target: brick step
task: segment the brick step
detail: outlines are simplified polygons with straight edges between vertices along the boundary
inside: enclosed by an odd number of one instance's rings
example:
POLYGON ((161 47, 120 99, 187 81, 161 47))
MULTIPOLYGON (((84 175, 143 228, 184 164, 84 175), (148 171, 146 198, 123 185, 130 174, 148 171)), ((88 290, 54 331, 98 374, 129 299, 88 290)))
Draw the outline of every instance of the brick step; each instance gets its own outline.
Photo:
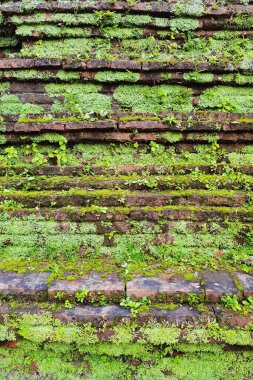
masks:
MULTIPOLYGON (((208 143, 208 136, 203 133, 181 133, 176 135, 172 135, 168 132, 137 132, 136 134, 133 132, 121 132, 107 131, 100 133, 96 131, 64 132, 61 134, 67 139, 69 143, 80 143, 89 141, 96 142, 120 142, 125 143, 129 142, 148 143, 152 141, 159 143, 173 144, 179 147, 183 147, 183 144, 188 145, 199 143, 208 143)), ((225 145, 228 144, 235 144, 239 143, 248 144, 252 142, 253 138, 253 132, 241 133, 232 132, 230 133, 218 132, 217 134, 218 142, 225 145)), ((33 141, 35 136, 24 134, 10 133, 6 132, 4 135, 4 144, 13 144, 18 145, 31 142, 33 141)), ((27 125, 26 130, 31 129, 27 125)))
MULTIPOLYGON (((184 25, 180 25, 181 20, 176 18, 172 21, 165 19, 155 19, 148 24, 142 26, 133 24, 128 27, 126 23, 122 22, 122 27, 113 27, 109 24, 107 27, 99 28, 90 23, 91 27, 87 23, 77 22, 77 26, 67 27, 63 28, 59 26, 59 22, 52 22, 33 23, 31 19, 26 19, 21 23, 15 19, 14 24, 21 25, 11 32, 26 45, 28 37, 30 42, 39 39, 48 40, 52 38, 78 38, 82 37, 86 38, 113 39, 117 40, 140 39, 153 36, 155 39, 167 40, 178 45, 184 45, 187 33, 184 28, 184 25), (178 25, 178 35, 171 40, 171 28, 174 28, 174 25, 178 25), (163 22, 163 29, 155 24, 159 21, 163 22)), ((238 26, 231 18, 225 18, 221 20, 215 20, 212 18, 200 19, 202 20, 192 19, 194 31, 191 30, 193 36, 205 38, 211 37, 222 40, 224 38, 218 32, 223 29, 227 34, 238 38, 243 37, 248 38, 252 38, 252 31, 253 27, 249 25, 238 26)), ((9 22, 12 23, 13 18, 9 18, 9 22)), ((49 16, 47 14, 45 18, 49 16)))
MULTIPOLYGON (((181 234, 185 235, 185 230, 196 236, 206 236, 206 234, 214 234, 215 227, 212 222, 206 222, 204 226, 198 223, 198 221, 169 221, 163 220, 162 224, 154 221, 138 222, 131 223, 131 221, 117 221, 105 223, 99 221, 92 223, 79 223, 55 220, 45 220, 38 215, 35 219, 34 215, 28 216, 23 215, 23 217, 19 218, 14 217, 3 221, 0 220, 0 234, 11 235, 15 237, 20 235, 22 236, 40 234, 43 230, 49 236, 62 235, 66 234, 72 237, 72 235, 78 236, 80 235, 84 236, 93 234, 95 235, 108 234, 113 231, 115 235, 130 233, 132 235, 140 234, 145 235, 149 235, 155 232, 158 236, 165 234, 168 238, 171 233, 172 235, 176 232, 177 236, 181 234)), ((246 232, 252 229, 252 224, 242 223, 241 228, 246 232)), ((219 222, 219 229, 222 231, 228 227, 227 223, 219 222)))
MULTIPOLYGON (((147 72, 150 71, 179 71, 212 72, 226 73, 230 72, 234 73, 242 71, 237 65, 220 61, 221 62, 212 63, 199 59, 198 63, 191 60, 184 59, 178 60, 174 57, 169 61, 160 59, 155 61, 149 60, 138 61, 131 59, 122 59, 116 57, 112 60, 87 59, 81 58, 77 61, 71 56, 65 56, 64 59, 55 59, 46 56, 43 58, 22 58, 22 57, 10 59, 6 58, 0 59, 0 69, 45 69, 56 68, 69 70, 70 69, 76 70, 80 69, 85 70, 130 70, 147 72)), ((253 59, 248 59, 248 67, 247 72, 251 73, 250 65, 253 59)))
MULTIPOLYGON (((43 28, 36 30, 36 27, 47 27, 47 25, 52 25, 56 27, 51 32, 49 29, 49 34, 59 38, 65 35, 59 33, 57 27, 60 24, 69 27, 73 30, 87 26, 95 28, 96 29, 86 29, 82 36, 87 37, 90 31, 96 31, 95 36, 103 35, 103 29, 98 27, 100 21, 97 15, 93 13, 87 13, 78 12, 78 14, 66 13, 64 14, 55 12, 53 13, 45 13, 9 16, 5 17, 5 24, 17 26, 17 34, 33 37, 33 32, 37 33, 43 36, 48 36, 48 34, 44 33, 43 28), (25 28, 21 28, 24 24, 25 28)), ((165 18, 156 17, 152 15, 144 17, 142 15, 134 14, 134 18, 132 14, 122 14, 118 13, 114 14, 117 27, 114 26, 114 30, 118 27, 130 29, 131 28, 137 29, 142 28, 145 33, 153 30, 163 31, 172 28, 176 29, 181 32, 187 31, 187 29, 179 17, 165 18)), ((252 29, 251 25, 244 22, 244 24, 237 19, 226 16, 216 18, 212 16, 203 16, 200 18, 194 17, 190 19, 192 23, 189 28, 195 35, 199 33, 195 31, 200 29, 204 34, 207 29, 208 33, 215 33, 217 29, 236 29, 236 33, 238 29, 247 30, 252 29)), ((111 20, 104 20, 103 27, 107 26, 108 30, 113 24, 113 16, 111 20)), ((66 36, 76 36, 74 34, 68 35, 66 36)), ((126 37, 123 34, 122 38, 126 37)), ((64 33, 64 29, 61 31, 64 33)))
MULTIPOLYGON (((181 174, 190 174, 198 168, 199 172, 205 174, 223 174, 226 168, 226 164, 217 164, 215 167, 207 164, 201 164, 197 162, 195 164, 181 163, 172 163, 169 165, 141 165, 135 164, 111 166, 107 165, 97 165, 89 164, 89 169, 87 174, 94 175, 112 176, 121 175, 130 175, 134 173, 140 175, 147 172, 151 175, 160 175, 158 176, 174 174, 180 175, 181 174)), ((27 164, 19 165, 18 166, 12 165, 11 170, 12 175, 18 175, 20 178, 24 173, 32 175, 41 176, 45 175, 49 177, 58 176, 56 177, 63 176, 79 177, 83 175, 87 165, 63 166, 53 165, 33 166, 29 161, 27 164)), ((253 175, 253 165, 238 164, 234 165, 229 164, 229 168, 235 171, 235 173, 240 173, 249 175, 253 175)), ((4 177, 10 169, 9 166, 0 166, 0 176, 4 177)))
MULTIPOLYGON (((193 231, 189 231, 188 235, 183 232, 174 232, 175 230, 165 233, 152 231, 150 230, 143 234, 142 231, 129 232, 128 238, 122 240, 123 230, 119 235, 115 230, 109 229, 102 235, 100 227, 100 234, 94 233, 94 230, 90 233, 74 233, 70 234, 66 231, 56 231, 53 233, 47 233, 46 242, 42 242, 45 236, 45 232, 36 230, 39 225, 35 222, 35 226, 24 234, 10 231, 5 232, 1 227, 0 232, 0 245, 1 253, 6 256, 9 252, 11 257, 14 252, 18 254, 19 248, 22 252, 26 247, 27 254, 30 252, 38 251, 42 243, 44 246, 44 256, 47 256, 47 249, 50 254, 51 246, 56 251, 55 247, 59 246, 58 250, 59 254, 68 250, 73 252, 79 251, 81 247, 85 250, 91 251, 98 256, 114 256, 123 244, 127 246, 127 240, 132 240, 136 242, 145 240, 146 243, 152 245, 153 248, 157 247, 162 244, 166 245, 167 249, 183 251, 185 255, 197 250, 198 247, 203 255, 206 251, 213 251, 214 257, 217 252, 222 255, 224 249, 226 252, 226 245, 215 241, 221 237, 221 233, 214 234, 203 232, 195 233, 195 237, 193 231), (95 252, 98 245, 102 252, 95 252)), ((230 241, 234 240, 234 245, 233 252, 241 248, 236 242, 236 235, 233 240, 232 236, 230 241)), ((148 247, 143 256, 149 259, 150 253, 148 247)), ((240 235, 240 242, 242 246, 245 239, 240 235)), ((245 224, 245 235, 247 230, 245 224)), ((247 251, 247 245, 245 246, 245 251, 247 251)), ((251 245, 248 248, 251 249, 251 245)))
POLYGON ((8 303, 4 303, 0 310, 0 317, 3 321, 7 316, 11 320, 12 315, 16 315, 15 324, 11 325, 14 333, 16 327, 19 336, 17 342, 5 342, 7 347, 18 347, 22 335, 29 339, 22 328, 28 319, 32 322, 33 337, 42 330, 39 322, 43 321, 44 332, 49 332, 40 343, 47 342, 65 342, 64 338, 67 334, 70 344, 81 340, 76 338, 81 332, 81 324, 90 323, 93 328, 89 333, 90 340, 88 345, 93 345, 95 349, 98 342, 110 342, 110 346, 119 345, 117 337, 122 342, 122 332, 127 331, 127 343, 134 345, 139 342, 142 346, 148 343, 149 351, 157 344, 152 338, 152 332, 160 328, 164 335, 161 340, 164 346, 173 344, 177 350, 176 342, 192 343, 197 346, 196 335, 200 331, 197 342, 202 345, 208 342, 212 352, 212 343, 225 344, 227 348, 242 344, 239 338, 244 337, 243 346, 253 346, 251 332, 249 328, 252 320, 252 312, 245 316, 238 312, 233 312, 223 308, 217 309, 207 308, 203 312, 194 307, 182 306, 176 307, 172 310, 164 310, 156 308, 151 308, 147 311, 138 312, 136 316, 131 315, 129 309, 113 305, 97 306, 77 306, 70 309, 61 309, 57 311, 47 311, 43 305, 38 304, 32 308, 27 305, 20 304, 19 307, 11 307, 8 303), (217 330, 211 329, 216 322, 217 330), (238 327, 246 330, 238 332, 238 327), (134 328, 128 329, 132 322, 134 328), (116 329, 120 324, 121 330, 116 329))
MULTIPOLYGON (((164 15, 177 13, 177 9, 176 7, 177 1, 168 2, 164 1, 159 1, 159 3, 147 1, 137 1, 134 5, 126 3, 128 1, 122 1, 111 4, 109 1, 93 2, 83 0, 78 2, 78 5, 74 6, 72 1, 50 1, 50 2, 43 0, 36 7, 36 11, 49 12, 53 12, 84 11, 103 10, 131 12, 138 12, 138 14, 152 14, 152 13, 164 15)), ((233 7, 227 6, 222 6, 216 9, 208 5, 201 13, 215 17, 215 16, 219 17, 225 15, 232 15, 237 13, 250 14, 253 12, 253 5, 242 5, 241 3, 235 2, 233 7)), ((27 13, 27 9, 22 3, 16 2, 4 2, 0 4, 0 11, 9 14, 23 14, 27 13)), ((191 10, 187 12, 186 15, 191 15, 191 10)), ((192 11, 192 15, 196 14, 192 11)), ((181 11, 183 14, 183 7, 181 11)))
MULTIPOLYGON (((40 80, 42 82, 51 82, 66 83, 66 79, 65 76, 72 75, 71 83, 85 83, 87 80, 93 83, 104 83, 108 84, 113 83, 119 84, 124 83, 133 83, 131 75, 124 75, 124 71, 118 71, 119 75, 113 76, 114 71, 108 69, 107 78, 101 75, 101 71, 78 69, 80 70, 72 71, 53 69, 44 70, 38 69, 34 71, 25 70, 21 68, 22 69, 7 70, 5 69, 0 72, 0 78, 3 80, 8 80, 21 82, 25 80, 29 83, 40 80)), ((192 85, 197 84, 201 86, 205 86, 208 84, 220 84, 224 85, 224 80, 227 85, 250 85, 252 82, 252 75, 237 74, 231 74, 229 78, 226 74, 211 72, 203 73, 198 75, 194 72, 189 71, 185 72, 175 71, 170 71, 162 72, 156 71, 154 72, 132 72, 133 75, 137 74, 134 79, 134 83, 147 84, 188 84, 192 85)))
POLYGON ((250 194, 232 191, 218 191, 202 190, 196 193, 196 190, 175 191, 163 193, 157 192, 150 193, 140 192, 131 193, 119 191, 112 191, 112 194, 101 191, 94 192, 92 191, 80 191, 71 189, 69 192, 61 191, 62 192, 28 191, 24 192, 14 191, 0 193, 0 201, 3 206, 11 200, 28 208, 38 207, 42 208, 46 208, 50 207, 55 208, 63 207, 67 205, 84 207, 93 205, 105 207, 116 206, 126 206, 133 207, 177 205, 210 206, 227 206, 242 207, 250 204, 251 200, 250 194))
MULTIPOLYGON (((126 112, 120 112, 112 111, 110 118, 102 118, 96 121, 88 120, 84 121, 81 117, 66 116, 66 114, 60 113, 52 113, 50 117, 47 115, 36 116, 32 115, 27 116, 26 122, 22 121, 23 117, 19 115, 12 114, 8 115, 3 115, 2 125, 12 131, 16 127, 28 124, 30 129, 33 125, 46 128, 46 124, 60 126, 64 126, 66 130, 80 126, 81 129, 85 125, 88 129, 96 127, 102 129, 111 128, 115 129, 130 130, 139 128, 144 130, 161 129, 180 131, 181 130, 189 132, 202 129, 205 130, 209 127, 221 131, 245 130, 252 129, 253 112, 242 115, 237 113, 201 111, 194 111, 189 113, 172 111, 168 112, 161 112, 155 115, 151 113, 135 113, 134 115, 126 112)), ((41 96, 45 97, 45 84, 35 82, 31 83, 27 82, 11 82, 10 85, 11 94, 19 96, 24 96, 29 95, 33 97, 33 102, 41 96)), ((52 103, 52 98, 47 97, 49 102, 52 103)), ((32 99, 22 99, 27 101, 32 99)), ((196 88, 199 94, 200 90, 196 88)))
POLYGON ((128 176, 117 176, 109 178, 105 176, 93 176, 85 175, 81 177, 69 177, 57 176, 49 178, 41 177, 31 178, 10 176, 8 177, 0 177, 0 187, 8 189, 14 188, 17 190, 39 190, 63 190, 78 189, 91 190, 107 189, 148 190, 165 190, 169 189, 173 190, 197 189, 224 189, 228 190, 239 189, 251 188, 253 183, 253 177, 246 175, 238 176, 238 178, 229 178, 229 176, 218 175, 200 174, 198 172, 192 175, 163 175, 165 176, 146 175, 145 177, 136 175, 128 176))
POLYGON ((23 217, 35 215, 37 217, 41 217, 47 220, 49 219, 59 221, 88 222, 110 221, 114 222, 133 221, 157 221, 161 219, 181 221, 190 221, 207 222, 216 221, 221 222, 238 220, 243 223, 249 223, 253 222, 252 207, 239 208, 208 206, 204 207, 186 206, 174 206, 132 207, 110 207, 110 209, 89 207, 65 207, 58 209, 52 209, 26 208, 10 206, 0 206, 3 213, 14 217, 23 217))
POLYGON ((233 277, 225 272, 214 272, 207 271, 198 273, 195 279, 190 281, 186 280, 182 277, 174 276, 169 273, 165 273, 157 277, 136 277, 126 282, 122 280, 115 274, 109 274, 98 272, 92 272, 88 275, 73 280, 61 279, 50 280, 50 272, 18 274, 14 272, 0 272, 0 295, 5 299, 13 297, 35 300, 51 300, 55 302, 64 302, 67 298, 69 301, 78 302, 76 295, 84 290, 83 300, 79 301, 81 303, 96 303, 108 301, 112 303, 119 303, 126 297, 130 297, 136 300, 144 297, 148 297, 152 303, 167 303, 175 301, 181 303, 191 303, 190 299, 194 293, 197 296, 196 303, 208 302, 209 303, 220 303, 223 295, 230 296, 234 295, 240 300, 249 296, 253 296, 253 278, 252 274, 237 271, 233 277))
POLYGON ((203 133, 214 132, 216 132, 218 140, 222 142, 238 141, 248 141, 252 138, 253 124, 253 119, 243 119, 236 121, 227 122, 221 121, 217 123, 216 121, 174 121, 170 123, 166 122, 149 120, 143 121, 139 120, 135 121, 122 122, 102 120, 100 121, 91 121, 84 122, 80 121, 72 122, 57 121, 47 122, 36 122, 36 119, 31 119, 27 122, 23 122, 22 115, 17 123, 7 121, 2 124, 6 137, 10 141, 16 137, 11 133, 20 133, 27 132, 32 133, 56 131, 57 132, 64 132, 67 137, 70 141, 75 140, 75 135, 71 131, 86 131, 93 130, 86 135, 91 137, 96 133, 101 132, 100 139, 119 139, 120 136, 123 141, 133 138, 128 132, 134 132, 139 131, 140 136, 135 135, 133 140, 145 140, 145 135, 148 142, 153 136, 153 140, 159 140, 168 141, 166 132, 171 131, 178 131, 182 133, 180 137, 179 141, 191 142, 194 140, 197 142, 208 142, 208 136, 203 133), (158 132, 155 134, 144 134, 145 131, 158 132), (118 131, 123 132, 106 132, 109 131, 118 131), (202 133, 192 133, 201 131, 202 133), (161 134, 156 134, 161 131, 161 134))

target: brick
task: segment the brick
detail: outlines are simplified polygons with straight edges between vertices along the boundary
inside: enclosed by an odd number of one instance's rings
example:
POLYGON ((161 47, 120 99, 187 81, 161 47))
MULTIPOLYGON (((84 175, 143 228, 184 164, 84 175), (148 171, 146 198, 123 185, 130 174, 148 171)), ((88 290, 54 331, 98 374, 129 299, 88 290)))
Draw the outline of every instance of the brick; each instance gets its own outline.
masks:
POLYGON ((199 274, 200 278, 204 282, 203 286, 204 288, 207 300, 211 302, 219 302, 221 296, 226 295, 236 295, 240 296, 241 294, 237 288, 234 281, 231 276, 224 272, 211 272, 207 271, 199 274))
POLYGON ((237 278, 243 287, 243 293, 245 297, 252 296, 253 296, 253 276, 249 274, 241 272, 237 272, 236 275, 237 278))
POLYGON ((82 306, 76 307, 72 309, 64 309, 58 312, 55 312, 54 315, 56 318, 65 323, 76 322, 98 322, 105 321, 103 322, 110 321, 108 322, 115 321, 122 321, 123 319, 127 319, 131 318, 131 314, 129 309, 124 308, 114 305, 110 306, 109 305, 105 306, 98 307, 88 306, 82 306))
POLYGON ((201 294, 201 290, 200 286, 198 282, 189 282, 182 279, 169 279, 169 280, 153 277, 139 277, 141 278, 136 278, 128 282, 126 287, 127 291, 127 296, 130 297, 140 298, 145 297, 150 297, 153 299, 158 299, 173 300, 173 297, 178 295, 184 297, 191 293, 201 294))
MULTIPOLYGON (((212 310, 207 310, 204 314, 191 307, 187 306, 180 306, 172 310, 150 309, 150 313, 153 318, 159 322, 165 322, 178 327, 182 327, 190 323, 198 324, 198 325, 207 323, 215 320, 214 314, 212 310)), ((141 314, 139 318, 143 319, 145 318, 141 314)))
POLYGON ((34 60, 32 59, 0 59, 0 69, 13 69, 22 68, 20 69, 33 68, 34 66, 34 60))
POLYGON ((253 320, 253 313, 251 312, 250 314, 244 315, 239 312, 235 312, 227 309, 218 307, 214 307, 214 312, 219 324, 221 327, 242 328, 252 324, 253 320))
POLYGON ((26 273, 21 275, 13 272, 0 272, 0 294, 3 296, 8 296, 23 297, 33 299, 47 298, 47 281, 49 278, 50 274, 45 272, 46 273, 26 273))
POLYGON ((54 298, 57 292, 62 292, 67 297, 75 297, 76 292, 79 292, 85 289, 88 291, 90 296, 97 295, 101 292, 109 299, 115 301, 120 301, 124 296, 124 282, 115 275, 110 275, 105 278, 101 278, 101 273, 91 272, 89 276, 85 276, 81 278, 74 280, 55 280, 50 286, 48 292, 50 298, 54 298))
POLYGON ((35 59, 35 67, 42 68, 56 67, 58 68, 62 66, 62 64, 61 60, 57 59, 41 58, 39 59, 35 59))

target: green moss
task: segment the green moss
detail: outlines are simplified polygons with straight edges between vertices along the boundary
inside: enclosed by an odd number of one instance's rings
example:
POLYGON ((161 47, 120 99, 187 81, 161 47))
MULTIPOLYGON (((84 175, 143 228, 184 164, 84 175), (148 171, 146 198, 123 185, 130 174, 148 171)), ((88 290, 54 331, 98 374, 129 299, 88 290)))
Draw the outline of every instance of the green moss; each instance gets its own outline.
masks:
POLYGON ((175 18, 170 21, 170 27, 179 31, 188 31, 197 29, 199 27, 199 23, 198 19, 190 18, 175 18))
POLYGON ((183 74, 183 78, 187 81, 191 81, 199 83, 212 83, 214 76, 213 74, 209 73, 190 72, 189 72, 183 74))
POLYGON ((167 132, 162 135, 165 140, 171 143, 174 143, 179 141, 182 140, 183 136, 181 133, 174 132, 168 131, 170 132, 167 132))
POLYGON ((0 13, 0 25, 4 23, 4 17, 1 11, 0 13))
POLYGON ((18 44, 18 40, 14 37, 1 37, 0 35, 0 48, 13 47, 14 47, 18 44))
POLYGON ((77 58, 89 58, 93 49, 97 50, 96 51, 96 55, 97 59, 105 58, 107 53, 110 46, 106 39, 69 38, 68 40, 67 38, 63 40, 42 40, 38 41, 32 46, 27 45, 22 48, 21 52, 22 56, 26 57, 51 58, 62 58, 66 56, 71 55, 77 58))
POLYGON ((131 72, 109 71, 101 71, 96 74, 94 79, 98 81, 99 82, 137 82, 140 78, 140 74, 138 73, 131 72))
POLYGON ((144 36, 144 32, 142 29, 138 28, 126 28, 104 27, 102 31, 103 35, 108 38, 126 39, 133 38, 140 38, 144 36))
POLYGON ((193 16, 201 16, 205 14, 205 5, 203 1, 201 0, 188 0, 190 1, 182 2, 177 2, 173 7, 173 12, 177 15, 182 16, 180 15, 193 16))
POLYGON ((131 109, 135 113, 155 113, 170 110, 181 112, 190 112, 192 109, 192 90, 181 86, 170 86, 166 85, 156 86, 144 86, 134 85, 130 86, 126 85, 122 85, 117 87, 113 95, 114 99, 120 104, 123 109, 131 109))
POLYGON ((207 90, 201 95, 198 105, 200 109, 217 110, 230 112, 235 113, 253 113, 253 90, 250 88, 241 88, 226 86, 218 86, 207 90))
POLYGON ((64 27, 53 25, 22 25, 17 28, 16 33, 17 35, 24 36, 31 36, 36 35, 50 37, 66 37, 70 38, 75 37, 88 37, 92 34, 90 28, 82 28, 64 27))
POLYGON ((10 84, 7 82, 4 82, 0 83, 0 95, 5 95, 9 93, 10 89, 10 84))
POLYGON ((0 114, 6 115, 9 114, 20 114, 22 111, 22 103, 17 96, 13 95, 3 95, 0 99, 0 114))
POLYGON ((105 116, 111 112, 111 101, 109 97, 102 94, 97 94, 101 87, 100 85, 90 84, 49 84, 45 86, 46 91, 50 96, 55 97, 64 97, 63 103, 57 100, 51 108, 53 112, 67 112, 72 115, 79 114, 83 117, 89 118, 89 115, 94 114, 105 116))

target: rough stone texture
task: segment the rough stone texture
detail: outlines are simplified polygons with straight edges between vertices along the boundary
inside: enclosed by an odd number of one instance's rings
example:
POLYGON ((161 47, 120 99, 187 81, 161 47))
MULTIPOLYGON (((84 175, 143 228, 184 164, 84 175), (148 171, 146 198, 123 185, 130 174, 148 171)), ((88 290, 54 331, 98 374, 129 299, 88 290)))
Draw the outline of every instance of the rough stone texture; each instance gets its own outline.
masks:
POLYGON ((243 293, 245 297, 252 296, 253 296, 253 276, 249 274, 241 272, 237 272, 236 275, 237 278, 241 284, 243 288, 243 293))
POLYGON ((206 272, 200 273, 200 277, 204 283, 203 286, 205 291, 206 297, 210 302, 217 302, 219 301, 221 296, 226 295, 241 295, 241 293, 237 288, 232 278, 227 273, 223 272, 210 272, 206 272))
POLYGON ((22 275, 12 272, 0 272, 0 295, 5 296, 25 297, 33 299, 47 298, 47 281, 49 277, 50 273, 26 273, 22 275))
POLYGON ((58 312, 55 312, 54 315, 55 317, 63 322, 90 322, 94 323, 103 321, 114 322, 120 321, 131 318, 131 314, 129 309, 125 309, 121 307, 117 306, 102 306, 98 307, 90 306, 80 306, 70 309, 64 309, 58 312))
POLYGON ((218 322, 221 327, 226 327, 228 326, 232 328, 243 328, 252 324, 253 320, 253 313, 251 312, 246 315, 241 314, 243 313, 238 312, 234 312, 234 311, 219 307, 214 307, 215 316, 218 322))
POLYGON ((173 300, 173 297, 180 296, 184 298, 191 293, 201 294, 201 290, 200 286, 198 282, 189 282, 182 279, 171 280, 170 278, 169 280, 158 278, 136 278, 132 280, 127 283, 127 296, 136 298, 149 297, 156 299, 173 300))
POLYGON ((99 296, 99 293, 103 293, 108 299, 118 303, 124 296, 124 282, 115 275, 110 275, 106 277, 101 278, 101 273, 91 272, 89 276, 85 276, 76 280, 57 280, 53 281, 48 290, 49 297, 53 299, 58 292, 63 293, 67 297, 74 297, 77 292, 81 292, 84 288, 89 292, 89 296, 99 296))

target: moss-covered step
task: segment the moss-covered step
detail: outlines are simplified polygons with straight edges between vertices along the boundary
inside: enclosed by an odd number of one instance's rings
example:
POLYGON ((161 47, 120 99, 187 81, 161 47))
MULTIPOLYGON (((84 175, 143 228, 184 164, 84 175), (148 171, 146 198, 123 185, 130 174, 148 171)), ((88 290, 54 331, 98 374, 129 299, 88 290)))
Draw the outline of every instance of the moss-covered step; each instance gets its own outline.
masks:
POLYGON ((88 83, 76 84, 49 84, 37 86, 38 93, 30 93, 32 87, 24 83, 16 86, 17 95, 9 94, 10 85, 6 82, 1 85, 0 110, 3 117, 14 115, 20 115, 20 122, 24 123, 31 118, 38 122, 45 120, 52 123, 54 114, 65 115, 65 122, 93 121, 100 117, 109 119, 116 109, 122 117, 121 121, 130 121, 120 113, 127 111, 141 118, 150 117, 159 114, 164 114, 163 121, 170 125, 176 124, 177 120, 173 113, 187 114, 193 111, 222 112, 221 116, 224 121, 224 113, 238 115, 239 124, 246 124, 245 119, 251 119, 252 109, 252 87, 217 86, 206 89, 201 88, 197 89, 179 85, 157 85, 153 86, 133 84, 126 84, 115 86, 111 85, 107 90, 103 89, 101 84, 88 83))
MULTIPOLYGON (((177 175, 184 174, 190 174, 196 171, 200 174, 218 174, 222 175, 227 169, 226 163, 213 166, 208 164, 199 164, 197 161, 195 164, 181 163, 175 163, 159 165, 144 164, 142 165, 138 164, 120 165, 96 165, 90 164, 87 169, 85 162, 82 166, 81 164, 72 166, 68 165, 65 166, 44 164, 35 166, 33 163, 24 161, 19 165, 11 164, 11 175, 18 176, 22 176, 25 170, 28 175, 35 176, 45 176, 50 177, 54 176, 75 177, 81 177, 86 171, 86 174, 101 176, 111 176, 122 175, 122 176, 134 174, 135 175, 145 175, 145 173, 149 173, 149 175, 168 175, 173 174, 177 175)), ((229 169, 234 173, 239 175, 242 174, 253 175, 253 165, 239 164, 229 164, 229 169)), ((3 177, 10 174, 10 166, 6 165, 0 165, 0 176, 3 177)), ((122 196, 123 193, 128 194, 125 191, 120 193, 119 189, 115 191, 122 196)))
POLYGON ((202 0, 195 1, 189 0, 184 2, 176 1, 171 2, 161 1, 150 3, 149 1, 143 2, 137 1, 133 3, 129 3, 129 1, 115 2, 111 3, 106 0, 98 3, 95 1, 81 1, 74 5, 71 1, 56 1, 50 2, 46 0, 31 5, 24 2, 2 2, 0 9, 3 13, 18 14, 27 13, 35 11, 40 11, 44 12, 48 11, 53 12, 64 12, 72 10, 79 11, 91 11, 95 10, 102 11, 132 11, 139 14, 147 14, 152 13, 164 15, 171 14, 179 16, 189 16, 200 17, 204 15, 218 16, 229 15, 240 13, 245 14, 252 13, 252 6, 248 1, 246 5, 243 1, 233 2, 233 7, 221 5, 213 6, 210 2, 202 0))
POLYGON ((224 191, 203 190, 196 192, 196 190, 173 191, 159 192, 155 191, 151 192, 142 192, 106 191, 81 191, 72 189, 68 191, 60 191, 56 192, 52 191, 18 191, 0 192, 0 204, 4 205, 6 204, 21 205, 28 208, 38 207, 42 208, 46 207, 59 208, 67 205, 76 207, 78 206, 82 207, 86 206, 95 205, 95 207, 105 207, 118 206, 135 207, 177 205, 210 206, 223 206, 246 207, 251 204, 251 196, 246 193, 238 192, 232 190, 224 191))
POLYGON ((224 296, 241 299, 243 298, 242 288, 247 298, 253 296, 253 279, 252 275, 240 272, 236 275, 237 287, 235 282, 228 273, 220 272, 208 272, 206 271, 195 278, 188 280, 178 276, 174 277, 169 272, 152 278, 148 277, 138 277, 126 282, 118 278, 116 274, 108 275, 104 273, 92 272, 89 274, 76 279, 57 279, 52 281, 53 277, 49 273, 33 274, 34 273, 17 274, 13 272, 0 272, 0 293, 2 297, 7 298, 13 297, 31 299, 49 299, 61 302, 66 300, 82 303, 104 303, 108 302, 115 303, 119 303, 126 297, 137 299, 149 298, 147 305, 152 302, 160 302, 164 303, 173 301, 188 302, 191 304, 191 298, 195 298, 193 304, 205 301, 214 303, 224 299, 224 296))
MULTIPOLYGON (((106 176, 99 176, 85 175, 78 177, 71 177, 58 176, 50 177, 38 176, 35 178, 27 178, 22 176, 18 177, 14 176, 0 177, 0 187, 4 192, 4 189, 13 189, 26 191, 29 190, 58 190, 82 189, 87 191, 89 189, 97 190, 101 189, 136 190, 185 190, 190 188, 195 189, 205 189, 216 190, 220 189, 233 190, 239 189, 252 190, 253 177, 245 174, 234 175, 231 171, 231 178, 224 175, 210 174, 203 174, 197 170, 191 174, 185 175, 160 175, 158 176, 146 174, 145 177, 141 175, 120 176, 110 177, 106 176)), ((218 190, 217 195, 222 195, 218 190)), ((110 191, 108 193, 103 195, 110 195, 110 191)))

